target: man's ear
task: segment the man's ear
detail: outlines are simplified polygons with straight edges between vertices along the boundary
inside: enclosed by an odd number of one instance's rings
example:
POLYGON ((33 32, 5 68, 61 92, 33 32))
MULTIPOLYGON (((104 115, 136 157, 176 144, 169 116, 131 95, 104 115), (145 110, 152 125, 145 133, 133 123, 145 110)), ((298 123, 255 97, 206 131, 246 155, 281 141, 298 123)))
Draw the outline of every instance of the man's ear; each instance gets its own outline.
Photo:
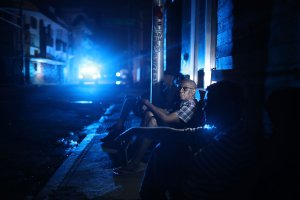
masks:
POLYGON ((196 92, 196 89, 193 89, 193 93, 195 96, 196 92))

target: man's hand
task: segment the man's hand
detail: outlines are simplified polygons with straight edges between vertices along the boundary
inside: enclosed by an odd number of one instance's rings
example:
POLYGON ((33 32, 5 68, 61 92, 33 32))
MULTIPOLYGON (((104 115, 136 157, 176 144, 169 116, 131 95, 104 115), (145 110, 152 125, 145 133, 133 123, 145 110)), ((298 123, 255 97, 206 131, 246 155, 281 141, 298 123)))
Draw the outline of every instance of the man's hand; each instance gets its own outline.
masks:
POLYGON ((147 99, 142 99, 142 103, 147 106, 150 104, 151 104, 149 100, 147 99))
POLYGON ((147 99, 142 99, 141 101, 143 105, 142 106, 142 110, 144 113, 147 109, 148 111, 148 105, 151 104, 149 100, 147 99))
POLYGON ((142 111, 145 112, 148 108, 146 105, 142 105, 142 111))
POLYGON ((169 123, 179 123, 180 121, 177 112, 169 113, 165 110, 150 103, 149 100, 145 99, 142 99, 142 103, 146 106, 147 106, 150 111, 161 120, 164 122, 169 123))

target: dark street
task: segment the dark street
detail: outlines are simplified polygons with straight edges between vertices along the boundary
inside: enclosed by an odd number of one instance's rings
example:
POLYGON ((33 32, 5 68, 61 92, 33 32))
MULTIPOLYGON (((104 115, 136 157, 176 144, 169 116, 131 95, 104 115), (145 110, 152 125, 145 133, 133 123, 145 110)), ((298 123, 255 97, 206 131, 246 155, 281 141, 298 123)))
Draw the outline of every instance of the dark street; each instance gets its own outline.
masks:
POLYGON ((93 85, 89 86, 45 86, 37 87, 33 86, 16 88, 2 87, 0 92, 1 96, 0 101, 1 125, 1 190, 12 198, 9 199, 30 197, 36 195, 57 168, 63 161, 89 132, 85 127, 99 120, 104 110, 112 103, 120 101, 122 97, 121 87, 104 85, 100 86, 93 85))

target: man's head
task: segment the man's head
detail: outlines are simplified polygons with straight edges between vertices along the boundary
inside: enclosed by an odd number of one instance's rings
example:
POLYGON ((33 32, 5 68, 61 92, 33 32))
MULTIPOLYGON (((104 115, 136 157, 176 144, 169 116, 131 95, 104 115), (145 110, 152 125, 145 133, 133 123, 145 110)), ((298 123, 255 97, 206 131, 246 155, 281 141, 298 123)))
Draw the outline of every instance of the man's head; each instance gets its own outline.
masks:
POLYGON ((163 77, 162 81, 163 79, 164 84, 165 84, 170 87, 173 85, 174 77, 173 73, 172 73, 168 71, 164 71, 163 77))
POLYGON ((234 83, 227 81, 221 81, 207 87, 207 92, 206 92, 204 109, 206 118, 206 123, 211 125, 215 125, 217 127, 222 127, 227 126, 239 121, 241 117, 244 98, 244 92, 242 88, 238 85, 234 83))
POLYGON ((195 98, 196 84, 194 81, 186 79, 181 82, 180 91, 180 99, 183 100, 188 100, 193 99, 195 98))

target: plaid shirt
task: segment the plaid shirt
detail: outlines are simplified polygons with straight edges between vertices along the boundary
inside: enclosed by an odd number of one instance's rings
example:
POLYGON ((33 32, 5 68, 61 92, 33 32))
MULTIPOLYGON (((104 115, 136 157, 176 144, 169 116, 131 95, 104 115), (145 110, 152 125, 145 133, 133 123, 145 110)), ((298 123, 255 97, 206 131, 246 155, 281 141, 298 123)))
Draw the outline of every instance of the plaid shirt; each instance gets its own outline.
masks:
POLYGON ((189 100, 184 101, 180 104, 180 108, 177 112, 177 114, 180 120, 181 119, 184 123, 188 123, 188 122, 193 116, 196 109, 196 103, 194 99, 189 100))

